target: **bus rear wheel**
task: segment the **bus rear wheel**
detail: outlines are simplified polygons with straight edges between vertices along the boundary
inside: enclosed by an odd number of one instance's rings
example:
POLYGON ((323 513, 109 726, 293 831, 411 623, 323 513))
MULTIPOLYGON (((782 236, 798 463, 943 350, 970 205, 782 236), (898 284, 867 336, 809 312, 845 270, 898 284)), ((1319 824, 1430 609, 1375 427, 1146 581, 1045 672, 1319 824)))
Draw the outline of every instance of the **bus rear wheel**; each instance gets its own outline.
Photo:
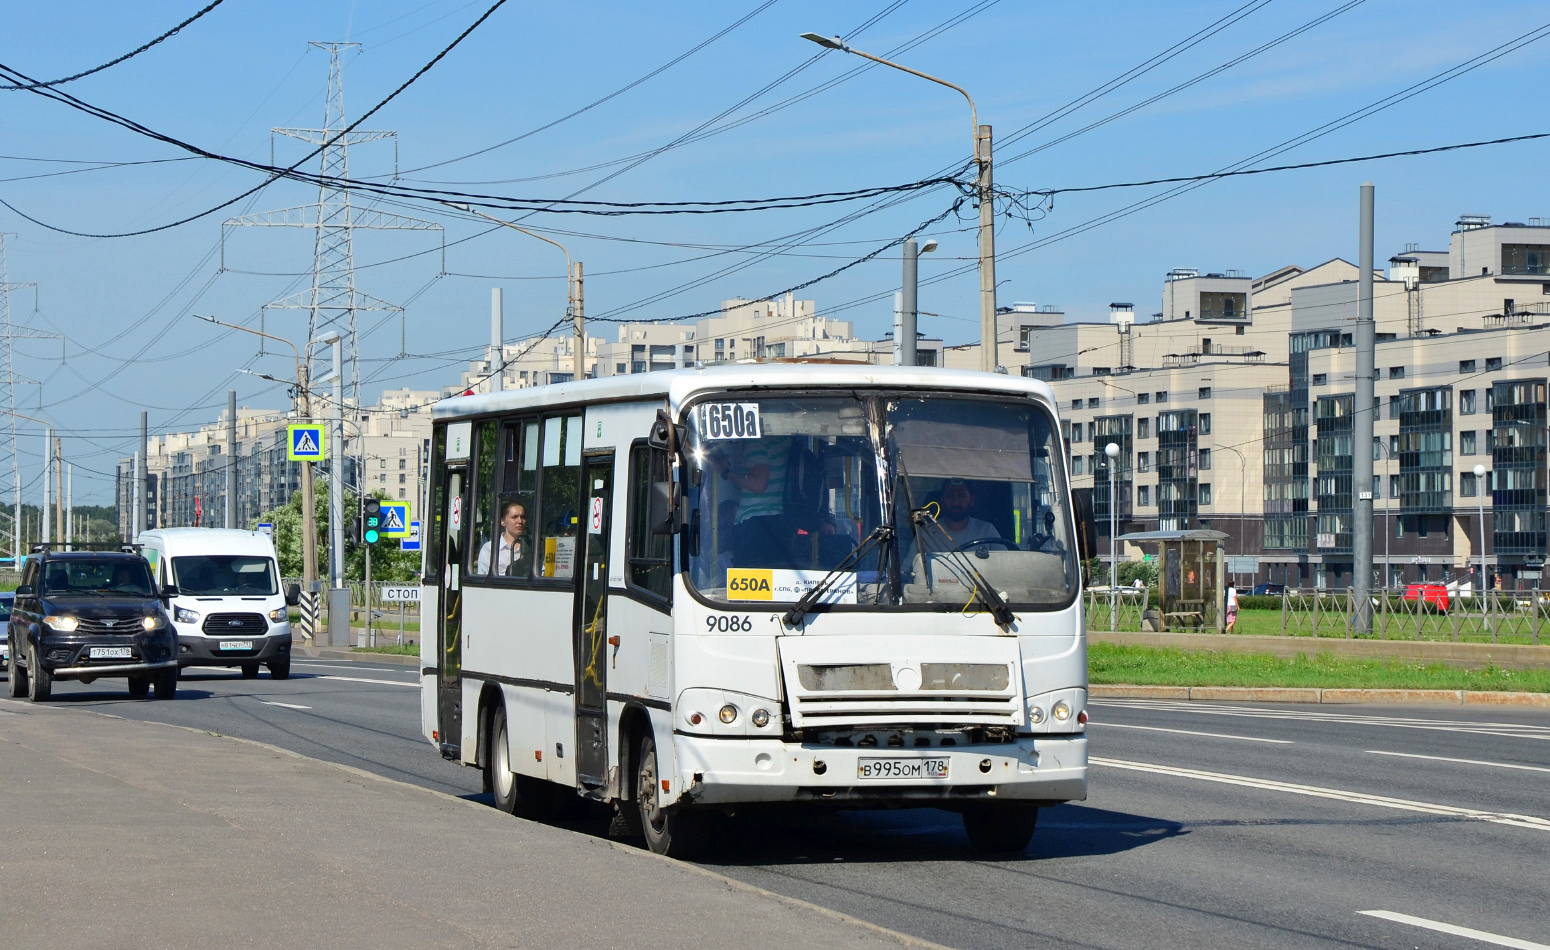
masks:
POLYGON ((696 857, 705 851, 709 843, 709 816, 698 812, 683 810, 666 810, 661 807, 658 791, 659 772, 654 739, 649 733, 641 737, 637 758, 638 768, 635 797, 640 814, 640 821, 647 845, 655 853, 679 859, 696 857))
POLYGON ((967 806, 962 815, 965 830, 974 849, 982 853, 1003 854, 1020 853, 1027 848, 1035 830, 1038 814, 1038 807, 997 803, 967 806))
POLYGON ((494 796, 495 806, 505 813, 531 820, 544 820, 548 815, 554 795, 547 782, 514 773, 511 766, 507 716, 504 706, 497 706, 492 715, 489 742, 489 751, 486 757, 484 782, 494 796))

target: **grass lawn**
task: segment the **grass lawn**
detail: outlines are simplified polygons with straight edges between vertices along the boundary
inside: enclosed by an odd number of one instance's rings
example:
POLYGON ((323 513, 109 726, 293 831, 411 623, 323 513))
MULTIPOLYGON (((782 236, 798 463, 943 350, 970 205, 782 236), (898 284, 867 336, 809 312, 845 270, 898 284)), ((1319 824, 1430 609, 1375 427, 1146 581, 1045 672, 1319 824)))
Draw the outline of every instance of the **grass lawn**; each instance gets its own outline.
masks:
POLYGON ((374 647, 356 647, 352 652, 361 653, 373 653, 418 656, 420 652, 417 644, 409 644, 401 646, 396 645, 381 645, 374 647))
POLYGON ((1550 692, 1550 669, 1455 668, 1439 663, 1419 663, 1393 659, 1366 659, 1319 653, 1282 657, 1267 653, 1224 653, 1091 642, 1088 649, 1090 682, 1097 684, 1275 687, 1451 689, 1550 692))

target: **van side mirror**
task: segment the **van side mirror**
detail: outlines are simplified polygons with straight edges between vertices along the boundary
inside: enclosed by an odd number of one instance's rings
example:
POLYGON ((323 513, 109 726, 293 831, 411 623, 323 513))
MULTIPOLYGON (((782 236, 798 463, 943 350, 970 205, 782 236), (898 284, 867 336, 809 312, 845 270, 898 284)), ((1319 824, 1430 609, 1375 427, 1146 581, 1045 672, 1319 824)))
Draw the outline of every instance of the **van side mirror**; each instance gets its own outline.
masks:
POLYGON ((21 585, 16 588, 14 592, 16 596, 28 596, 33 594, 35 589, 30 585, 21 585))
POLYGON ((1075 517, 1077 530, 1077 542, 1080 558, 1084 563, 1097 556, 1097 526, 1094 511, 1092 488, 1072 489, 1073 512, 1075 517))
POLYGON ((681 527, 682 493, 678 485, 670 480, 652 481, 648 505, 648 521, 652 535, 670 535, 678 533, 681 527))
POLYGON ((161 586, 160 598, 165 601, 175 597, 179 596, 179 591, 176 585, 170 584, 161 586))
POLYGON ((285 595, 286 604, 292 607, 300 605, 301 596, 301 589, 299 584, 292 583, 287 589, 285 595))

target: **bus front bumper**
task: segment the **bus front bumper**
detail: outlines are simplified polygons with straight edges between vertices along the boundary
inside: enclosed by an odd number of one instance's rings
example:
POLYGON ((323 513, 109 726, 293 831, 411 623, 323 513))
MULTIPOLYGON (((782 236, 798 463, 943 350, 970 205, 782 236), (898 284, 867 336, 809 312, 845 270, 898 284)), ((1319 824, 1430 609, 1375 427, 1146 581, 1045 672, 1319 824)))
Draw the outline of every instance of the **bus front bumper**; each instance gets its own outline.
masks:
POLYGON ((678 771, 670 797, 678 804, 724 804, 770 802, 847 803, 882 806, 896 804, 946 807, 974 801, 1012 801, 1053 803, 1087 798, 1087 742, 1085 734, 1018 737, 1017 742, 924 749, 839 747, 789 743, 772 739, 710 738, 679 733, 675 737, 678 771), (946 778, 895 777, 929 769, 940 772, 940 760, 946 760, 946 778), (886 773, 875 779, 864 774, 886 773))

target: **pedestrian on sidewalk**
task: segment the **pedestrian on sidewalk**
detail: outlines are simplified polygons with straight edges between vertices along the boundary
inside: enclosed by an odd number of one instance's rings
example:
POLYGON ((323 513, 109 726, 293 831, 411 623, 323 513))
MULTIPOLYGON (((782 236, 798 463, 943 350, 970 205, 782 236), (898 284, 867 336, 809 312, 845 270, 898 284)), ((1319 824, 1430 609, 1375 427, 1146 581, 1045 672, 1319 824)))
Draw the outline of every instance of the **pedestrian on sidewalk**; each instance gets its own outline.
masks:
POLYGON ((1237 617, 1239 606, 1235 584, 1229 583, 1226 590, 1226 622, 1225 629, 1226 633, 1232 633, 1237 617))

